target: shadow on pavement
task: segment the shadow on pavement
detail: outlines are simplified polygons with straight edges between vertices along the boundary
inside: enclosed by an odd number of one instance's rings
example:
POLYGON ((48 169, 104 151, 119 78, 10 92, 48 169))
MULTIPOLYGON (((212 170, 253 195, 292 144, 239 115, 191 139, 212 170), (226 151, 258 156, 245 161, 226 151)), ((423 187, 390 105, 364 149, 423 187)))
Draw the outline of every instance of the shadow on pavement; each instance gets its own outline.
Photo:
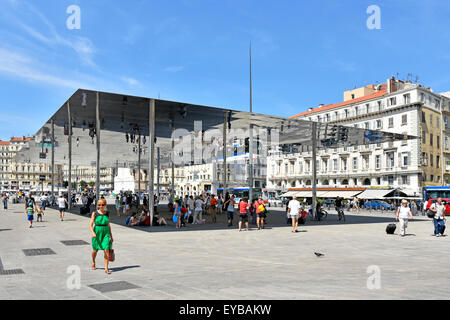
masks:
POLYGON ((109 268, 110 271, 118 272, 128 269, 136 268, 140 268, 142 266, 138 265, 134 265, 132 266, 128 266, 109 268))
MULTIPOLYGON (((166 205, 160 205, 158 208, 159 214, 167 220, 169 226, 156 226, 152 227, 146 226, 126 226, 125 221, 128 216, 117 216, 115 205, 108 205, 108 210, 110 213, 110 223, 123 226, 137 230, 147 232, 181 232, 188 231, 217 230, 238 229, 238 215, 234 213, 233 226, 227 227, 226 213, 217 214, 217 223, 212 223, 211 215, 204 213, 202 218, 206 220, 205 224, 196 225, 192 224, 188 224, 180 229, 176 229, 175 225, 172 221, 172 217, 166 205)), ((338 221, 337 214, 329 212, 327 218, 321 221, 307 220, 305 224, 299 224, 300 231, 305 226, 347 225, 362 224, 368 224, 393 223, 395 219, 395 212, 386 213, 386 216, 369 216, 370 213, 362 214, 358 214, 351 212, 346 212, 346 222, 338 221)), ((269 209, 268 221, 265 225, 265 230, 269 230, 273 228, 292 228, 292 225, 286 223, 286 213, 280 209, 269 209)), ((79 212, 81 206, 77 205, 69 212, 89 220, 94 209, 94 206, 91 206, 90 214, 82 215, 79 212)), ((428 221, 429 219, 425 216, 415 216, 413 220, 409 220, 410 224, 416 221, 428 221)), ((253 229, 257 228, 256 224, 251 224, 253 218, 249 217, 249 227, 253 229)), ((135 207, 130 210, 130 214, 137 211, 135 207)))

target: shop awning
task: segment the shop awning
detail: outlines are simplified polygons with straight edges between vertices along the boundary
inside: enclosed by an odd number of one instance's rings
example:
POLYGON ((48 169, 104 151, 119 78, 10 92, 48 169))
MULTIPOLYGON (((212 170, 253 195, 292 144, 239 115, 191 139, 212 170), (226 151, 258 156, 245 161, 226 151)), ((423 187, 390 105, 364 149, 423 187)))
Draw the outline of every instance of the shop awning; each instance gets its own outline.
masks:
POLYGON ((339 196, 340 198, 349 199, 353 198, 362 192, 360 191, 356 190, 351 190, 347 191, 326 191, 324 195, 320 197, 329 198, 336 198, 339 196))
POLYGON ((292 197, 296 196, 296 193, 298 192, 294 191, 289 191, 281 195, 281 197, 292 197))
POLYGON ((382 199, 387 195, 396 189, 368 189, 358 195, 358 198, 363 199, 382 199))

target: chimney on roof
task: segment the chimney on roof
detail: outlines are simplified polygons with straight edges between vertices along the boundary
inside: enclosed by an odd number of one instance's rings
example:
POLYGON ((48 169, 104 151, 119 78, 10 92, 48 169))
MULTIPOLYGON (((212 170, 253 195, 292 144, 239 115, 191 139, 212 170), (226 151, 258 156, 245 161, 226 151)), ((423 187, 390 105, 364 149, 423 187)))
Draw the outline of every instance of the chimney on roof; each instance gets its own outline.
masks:
POLYGON ((396 91, 396 81, 394 76, 391 77, 391 78, 387 80, 387 89, 388 93, 391 93, 396 91))
POLYGON ((319 104, 319 107, 323 107, 325 105, 323 104, 319 104))
POLYGON ((309 109, 308 107, 308 111, 313 111, 313 108, 311 106, 309 109))

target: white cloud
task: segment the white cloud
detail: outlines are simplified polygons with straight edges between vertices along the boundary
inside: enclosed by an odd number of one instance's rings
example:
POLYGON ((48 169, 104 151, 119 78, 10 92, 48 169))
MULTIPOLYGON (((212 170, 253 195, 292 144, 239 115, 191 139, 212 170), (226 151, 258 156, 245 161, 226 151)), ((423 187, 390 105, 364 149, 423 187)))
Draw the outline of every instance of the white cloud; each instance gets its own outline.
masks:
POLYGON ((41 12, 28 2, 21 2, 19 3, 24 6, 16 9, 20 10, 24 9, 29 11, 39 18, 47 27, 50 34, 49 36, 37 31, 35 27, 30 26, 22 22, 22 19, 17 18, 11 19, 33 38, 52 47, 58 46, 64 46, 70 48, 76 52, 83 64, 98 69, 97 65, 94 62, 93 58, 96 51, 92 42, 89 38, 77 36, 73 37, 63 37, 57 32, 55 27, 41 12))
POLYGON ((35 68, 36 62, 31 57, 23 55, 23 54, 0 48, 0 72, 12 76, 24 79, 28 81, 31 81, 59 86, 73 88, 78 88, 85 87, 84 84, 74 80, 67 79, 52 75, 47 72, 41 71, 35 68))
POLYGON ((127 77, 122 77, 121 79, 125 82, 130 86, 134 87, 138 87, 141 86, 141 83, 137 80, 133 78, 127 77))

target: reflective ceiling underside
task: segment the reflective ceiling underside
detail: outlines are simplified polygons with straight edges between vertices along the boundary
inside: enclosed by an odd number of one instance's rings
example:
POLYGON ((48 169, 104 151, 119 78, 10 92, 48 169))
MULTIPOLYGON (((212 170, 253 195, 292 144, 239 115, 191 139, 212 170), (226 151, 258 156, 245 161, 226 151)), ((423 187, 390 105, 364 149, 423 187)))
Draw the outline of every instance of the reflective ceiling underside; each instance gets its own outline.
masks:
MULTIPOLYGON (((155 127, 156 147, 160 148, 162 166, 168 166, 172 153, 172 134, 174 130, 175 159, 180 157, 180 149, 184 160, 176 162, 180 166, 196 163, 195 150, 201 147, 204 151, 203 163, 208 163, 223 156, 223 126, 227 127, 227 158, 236 153, 236 147, 241 151, 245 151, 243 141, 248 137, 250 123, 253 127, 255 148, 259 145, 260 149, 259 153, 262 157, 275 150, 287 153, 312 150, 312 122, 308 121, 191 104, 155 99, 155 127)), ((72 122, 72 166, 95 166, 97 156, 95 131, 96 125, 96 91, 79 89, 59 109, 36 134, 26 147, 16 154, 16 162, 51 163, 51 120, 54 119, 55 137, 55 164, 67 165, 69 153, 68 132, 68 103, 70 103, 72 122)), ((140 135, 142 145, 141 168, 148 168, 149 158, 149 108, 150 98, 129 96, 99 91, 100 121, 101 125, 100 146, 101 153, 100 164, 102 168, 115 167, 136 167, 138 162, 137 141, 140 135)), ((406 139, 416 139, 416 137, 344 126, 317 123, 317 148, 330 148, 388 142, 406 139)))

